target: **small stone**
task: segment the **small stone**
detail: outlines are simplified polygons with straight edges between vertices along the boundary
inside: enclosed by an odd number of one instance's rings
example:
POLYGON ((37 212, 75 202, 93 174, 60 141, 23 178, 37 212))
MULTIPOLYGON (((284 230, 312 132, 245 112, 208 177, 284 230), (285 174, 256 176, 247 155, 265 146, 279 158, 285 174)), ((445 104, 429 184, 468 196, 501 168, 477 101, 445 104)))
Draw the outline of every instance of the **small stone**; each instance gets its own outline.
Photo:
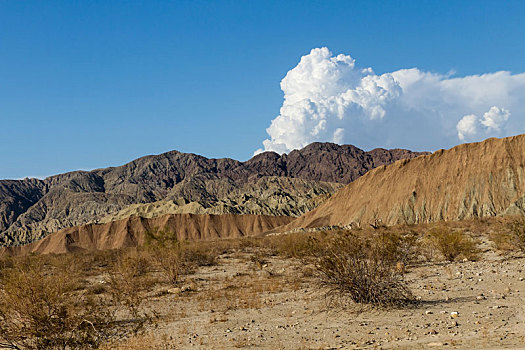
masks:
POLYGON ((452 318, 456 318, 459 317, 459 312, 455 311, 454 311, 450 313, 450 315, 452 318))
POLYGON ((193 289, 191 285, 185 285, 181 287, 181 292, 185 292, 192 291, 193 289))

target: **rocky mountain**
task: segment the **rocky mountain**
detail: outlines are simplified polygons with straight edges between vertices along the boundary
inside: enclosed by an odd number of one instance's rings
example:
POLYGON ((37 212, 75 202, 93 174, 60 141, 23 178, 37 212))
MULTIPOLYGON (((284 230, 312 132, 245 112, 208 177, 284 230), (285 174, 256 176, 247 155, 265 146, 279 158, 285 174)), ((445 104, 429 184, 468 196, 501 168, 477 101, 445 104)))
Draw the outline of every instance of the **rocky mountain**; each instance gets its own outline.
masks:
POLYGON ((525 134, 501 139, 491 138, 479 143, 463 144, 448 150, 443 150, 413 159, 400 160, 391 165, 378 167, 346 186, 318 207, 292 222, 283 230, 329 226, 344 226, 353 223, 357 224, 382 223, 388 225, 403 223, 425 223, 443 220, 459 220, 470 218, 514 214, 525 215, 525 134))
POLYGON ((341 146, 329 143, 314 143, 302 149, 281 155, 271 152, 264 152, 245 162, 228 159, 210 159, 197 155, 173 151, 158 155, 142 157, 122 166, 88 171, 78 171, 52 176, 45 179, 5 180, 0 181, 0 245, 24 244, 43 237, 64 228, 86 224, 122 219, 128 215, 141 215, 148 211, 154 216, 176 212, 183 213, 226 213, 280 215, 300 215, 320 203, 313 199, 320 195, 326 196, 336 191, 342 183, 349 183, 373 168, 404 158, 413 158, 422 154, 398 149, 390 150, 378 149, 367 152, 350 145, 341 146), (290 179, 276 181, 276 177, 290 179), (158 211, 151 208, 163 208, 158 211))

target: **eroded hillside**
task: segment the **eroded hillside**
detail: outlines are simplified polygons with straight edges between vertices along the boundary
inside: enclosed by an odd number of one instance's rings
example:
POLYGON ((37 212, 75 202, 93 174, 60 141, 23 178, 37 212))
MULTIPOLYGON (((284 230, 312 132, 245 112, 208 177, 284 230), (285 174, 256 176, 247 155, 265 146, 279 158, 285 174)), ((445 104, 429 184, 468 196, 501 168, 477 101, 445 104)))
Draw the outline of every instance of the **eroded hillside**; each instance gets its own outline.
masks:
POLYGON ((492 138, 479 143, 463 144, 448 150, 443 150, 414 159, 401 160, 391 165, 377 168, 348 185, 317 208, 292 222, 286 229, 304 228, 337 225, 380 223, 389 225, 401 223, 418 223, 459 220, 478 217, 486 217, 510 214, 525 214, 525 134, 501 139, 492 138))
POLYGON ((28 243, 65 228, 87 224, 120 220, 132 215, 151 217, 167 214, 182 213, 287 215, 296 216, 312 209, 343 184, 354 180, 376 166, 390 163, 398 159, 417 157, 420 153, 397 149, 393 150, 378 149, 368 152, 349 145, 341 146, 328 143, 314 143, 302 149, 281 155, 271 152, 262 153, 245 162, 228 159, 209 159, 201 156, 174 151, 154 156, 143 157, 120 167, 101 169, 88 172, 79 171, 53 176, 45 179, 7 180, 0 181, 0 245, 16 245, 28 243))

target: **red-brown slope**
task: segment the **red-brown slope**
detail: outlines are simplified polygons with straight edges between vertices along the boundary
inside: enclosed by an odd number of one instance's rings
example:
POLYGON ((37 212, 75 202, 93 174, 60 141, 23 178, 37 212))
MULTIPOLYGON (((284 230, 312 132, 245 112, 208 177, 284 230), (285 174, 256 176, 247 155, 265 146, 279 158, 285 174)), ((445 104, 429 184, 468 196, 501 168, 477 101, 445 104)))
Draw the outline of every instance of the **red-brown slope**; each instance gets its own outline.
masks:
POLYGON ((24 255, 30 253, 46 254, 57 253, 62 253, 85 250, 97 250, 114 249, 144 244, 145 232, 157 228, 166 228, 177 233, 178 240, 206 240, 220 238, 228 238, 257 235, 286 224, 290 222, 293 218, 281 216, 241 215, 226 214, 222 215, 173 214, 154 218, 143 218, 134 216, 126 219, 105 224, 90 224, 64 229, 48 236, 43 239, 23 246, 3 248, 0 252, 12 255, 24 255))
POLYGON ((441 220, 459 220, 472 217, 479 217, 509 214, 525 214, 525 134, 501 139, 492 138, 479 143, 463 144, 448 150, 441 150, 432 154, 398 161, 393 164, 376 168, 345 187, 316 209, 300 217, 284 228, 284 230, 356 223, 366 224, 377 221, 387 224, 433 222, 441 220))

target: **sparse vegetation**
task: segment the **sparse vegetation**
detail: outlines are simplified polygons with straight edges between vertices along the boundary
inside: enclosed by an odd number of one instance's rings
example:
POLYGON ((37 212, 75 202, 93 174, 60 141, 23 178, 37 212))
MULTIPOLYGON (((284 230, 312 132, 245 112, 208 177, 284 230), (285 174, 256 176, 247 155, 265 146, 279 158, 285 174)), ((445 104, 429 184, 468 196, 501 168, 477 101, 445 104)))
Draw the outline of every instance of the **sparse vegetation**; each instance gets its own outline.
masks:
POLYGON ((447 261, 454 261, 459 258, 466 259, 472 261, 477 260, 479 255, 479 249, 477 246, 477 242, 466 234, 461 230, 455 230, 443 225, 432 227, 432 229, 428 232, 428 240, 441 254, 447 261))
POLYGON ((172 284, 177 284, 180 280, 180 275, 191 273, 196 267, 203 266, 210 266, 215 264, 216 254, 212 251, 205 251, 206 247, 201 247, 197 244, 192 244, 179 241, 175 233, 166 228, 160 229, 159 228, 146 232, 146 243, 145 247, 151 261, 159 269, 166 281, 172 284))
POLYGON ((52 270, 47 269, 40 263, 32 263, 26 262, 6 271, 2 279, 2 290, 0 294, 0 347, 15 349, 61 349, 96 348, 104 341, 117 334, 119 326, 115 321, 114 314, 104 301, 99 298, 95 298, 79 290, 79 281, 77 277, 56 269, 52 270))
POLYGON ((314 236, 321 238, 327 233, 321 232, 316 234, 292 233, 281 235, 277 237, 267 237, 264 241, 265 245, 274 251, 275 253, 288 258, 302 258, 309 254, 310 248, 309 239, 314 236))
MULTIPOLYGON (((194 316, 205 320, 208 327, 220 327, 221 336, 236 337, 228 346, 241 339, 237 334, 249 336, 250 326, 237 327, 239 313, 249 315, 258 323, 257 314, 272 312, 270 308, 277 307, 286 311, 287 326, 296 327, 292 321, 299 313, 302 319, 311 313, 323 311, 309 306, 325 293, 333 298, 376 307, 398 307, 414 301, 415 295, 431 302, 446 303, 458 277, 467 283, 471 280, 476 281, 479 294, 484 280, 492 282, 492 271, 503 271, 496 266, 475 273, 477 266, 491 266, 482 261, 472 264, 444 263, 436 261, 436 256, 451 262, 466 258, 472 260, 481 258, 477 241, 491 232, 504 232, 513 249, 519 248, 518 239, 523 236, 524 219, 505 219, 483 222, 443 223, 439 225, 421 225, 354 229, 347 231, 327 231, 199 242, 178 241, 174 233, 163 229, 153 230, 145 246, 111 251, 55 255, 0 258, 0 348, 23 349, 60 349, 104 348, 138 349, 148 347, 161 349, 176 348, 189 344, 210 347, 217 338, 204 338, 201 332, 193 331, 194 316), (162 332, 153 331, 155 324, 176 324, 181 329, 164 340, 162 332), (432 259, 424 260, 428 250, 436 252, 432 259), (320 282, 321 288, 311 288, 320 282)), ((516 273, 510 281, 519 289, 522 281, 516 273)), ((476 300, 483 304, 489 301, 482 295, 476 300)), ((327 304, 331 310, 338 310, 338 304, 327 304)), ((512 263, 521 264, 519 253, 512 263)))

